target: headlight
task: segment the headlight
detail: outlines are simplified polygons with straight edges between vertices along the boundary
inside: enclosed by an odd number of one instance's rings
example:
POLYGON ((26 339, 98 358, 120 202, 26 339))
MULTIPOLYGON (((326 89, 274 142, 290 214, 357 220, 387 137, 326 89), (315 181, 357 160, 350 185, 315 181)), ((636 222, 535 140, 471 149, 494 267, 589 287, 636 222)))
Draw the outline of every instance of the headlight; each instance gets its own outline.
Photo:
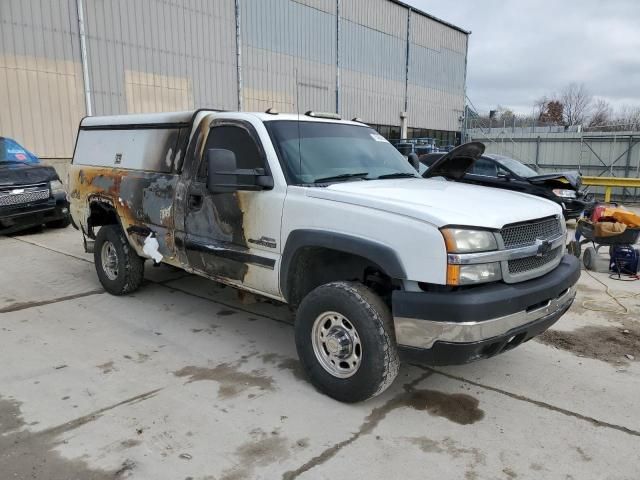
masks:
POLYGON ((447 271, 447 284, 452 285, 465 285, 489 282, 501 280, 502 277, 500 263, 494 262, 492 263, 461 265, 449 264, 447 271))
POLYGON ((465 285, 497 281, 502 279, 500 262, 464 264, 454 257, 465 257, 465 254, 471 254, 498 250, 496 238, 493 232, 460 228, 446 228, 441 230, 444 238, 448 254, 461 254, 459 255, 450 255, 450 262, 447 266, 447 285, 465 285))
POLYGON ((463 253, 478 252, 496 250, 498 246, 493 232, 475 230, 471 230, 456 228, 441 229, 441 231, 444 237, 448 253, 463 253))
POLYGON ((557 196, 563 198, 570 198, 575 199, 577 195, 575 190, 563 189, 553 189, 553 193, 557 196))
POLYGON ((53 194, 62 193, 66 193, 66 191, 63 184, 58 180, 52 180, 50 183, 51 193, 53 194))

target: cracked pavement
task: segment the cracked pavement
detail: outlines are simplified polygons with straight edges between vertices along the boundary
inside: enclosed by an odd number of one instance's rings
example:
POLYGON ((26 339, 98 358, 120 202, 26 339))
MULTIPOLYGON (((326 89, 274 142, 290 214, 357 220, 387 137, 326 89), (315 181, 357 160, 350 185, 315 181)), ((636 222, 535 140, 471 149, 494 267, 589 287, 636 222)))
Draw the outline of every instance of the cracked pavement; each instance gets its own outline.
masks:
MULTIPOLYGON (((464 366, 429 369, 403 364, 398 379, 386 393, 366 403, 345 406, 319 394, 305 381, 295 354, 291 314, 281 306, 238 298, 236 291, 168 267, 147 268, 145 285, 132 295, 117 298, 103 292, 93 268, 92 256, 83 253, 81 234, 71 228, 0 239, 3 264, 0 274, 0 470, 6 479, 151 479, 155 480, 328 479, 346 475, 356 479, 517 479, 637 479, 640 473, 640 354, 637 334, 640 330, 640 297, 621 299, 631 312, 627 315, 589 310, 586 300, 607 301, 604 289, 592 276, 582 276, 575 305, 554 327, 553 336, 528 343, 495 358, 464 366)), ((614 290, 637 294, 639 285, 612 281, 604 274, 594 274, 614 290)))

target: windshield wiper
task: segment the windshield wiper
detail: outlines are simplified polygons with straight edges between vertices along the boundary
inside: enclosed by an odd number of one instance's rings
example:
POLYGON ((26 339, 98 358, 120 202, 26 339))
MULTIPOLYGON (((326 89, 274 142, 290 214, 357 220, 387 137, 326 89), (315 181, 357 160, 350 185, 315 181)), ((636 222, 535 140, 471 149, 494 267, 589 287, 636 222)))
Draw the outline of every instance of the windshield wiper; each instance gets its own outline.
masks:
POLYGON ((0 164, 21 164, 26 162, 14 160, 0 160, 0 164))
POLYGON ((361 178, 365 177, 370 173, 366 172, 360 172, 358 173, 348 173, 327 177, 315 179, 313 183, 322 183, 336 180, 340 180, 352 178, 361 178))
POLYGON ((403 178, 421 178, 416 174, 408 172, 395 172, 397 173, 392 173, 378 176, 374 179, 384 179, 403 178))

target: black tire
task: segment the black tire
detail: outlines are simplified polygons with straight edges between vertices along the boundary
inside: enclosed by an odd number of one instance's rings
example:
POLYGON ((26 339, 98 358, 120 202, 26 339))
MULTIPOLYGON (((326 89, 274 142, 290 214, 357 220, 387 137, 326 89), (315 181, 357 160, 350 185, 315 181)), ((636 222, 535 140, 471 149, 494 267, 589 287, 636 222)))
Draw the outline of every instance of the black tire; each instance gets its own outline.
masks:
POLYGON ((584 250, 583 256, 583 263, 586 270, 592 271, 596 269, 595 260, 595 256, 597 255, 596 251, 593 247, 589 247, 584 250))
POLYGON ((94 248, 94 261, 98 278, 106 291, 114 295, 123 295, 133 292, 139 288, 144 278, 144 259, 138 256, 131 247, 119 226, 109 225, 101 227, 96 237, 94 248), (105 264, 103 252, 106 249, 115 254, 115 259, 111 265, 105 264))
MULTIPOLYGON (((391 313, 385 304, 375 293, 365 286, 356 282, 334 282, 317 287, 303 299, 297 311, 295 325, 295 336, 298 355, 309 380, 318 390, 339 401, 350 403, 364 401, 381 393, 390 386, 398 373, 399 364, 391 313), (332 316, 334 312, 338 314, 337 319, 341 316, 355 329, 360 348, 359 367, 347 378, 340 378, 328 371, 314 351, 315 322, 325 323, 320 319, 327 315, 332 316)), ((323 351, 329 354, 325 346, 323 351)))
POLYGON ((69 215, 66 215, 64 218, 49 222, 45 224, 47 227, 51 228, 62 229, 66 228, 71 224, 71 220, 69 215))

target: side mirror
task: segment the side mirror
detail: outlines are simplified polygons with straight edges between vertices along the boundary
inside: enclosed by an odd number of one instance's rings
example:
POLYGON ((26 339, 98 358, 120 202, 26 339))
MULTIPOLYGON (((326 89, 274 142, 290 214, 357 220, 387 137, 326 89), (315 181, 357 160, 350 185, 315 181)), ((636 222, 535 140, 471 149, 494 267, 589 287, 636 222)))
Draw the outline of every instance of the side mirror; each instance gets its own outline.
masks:
POLYGON ((256 169, 238 169, 236 157, 234 152, 226 149, 209 149, 206 153, 206 159, 208 168, 207 181, 207 189, 212 193, 227 193, 242 190, 256 190, 271 189, 274 185, 272 177, 266 174, 264 169, 260 168, 256 169))
POLYGON ((410 153, 408 156, 408 160, 409 162, 416 171, 418 171, 420 163, 418 155, 415 153, 410 153))
POLYGON ((498 178, 506 181, 510 181, 512 178, 512 177, 509 173, 505 172, 499 172, 497 175, 498 178))

